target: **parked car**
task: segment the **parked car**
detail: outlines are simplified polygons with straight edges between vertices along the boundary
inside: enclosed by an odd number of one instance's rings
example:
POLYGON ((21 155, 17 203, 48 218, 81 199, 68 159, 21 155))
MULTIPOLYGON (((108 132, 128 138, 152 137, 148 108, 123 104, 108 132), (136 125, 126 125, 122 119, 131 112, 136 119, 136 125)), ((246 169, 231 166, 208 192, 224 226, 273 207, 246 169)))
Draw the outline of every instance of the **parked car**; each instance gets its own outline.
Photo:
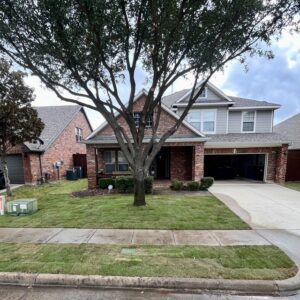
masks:
POLYGON ((0 169, 0 189, 5 188, 5 182, 3 173, 0 169))

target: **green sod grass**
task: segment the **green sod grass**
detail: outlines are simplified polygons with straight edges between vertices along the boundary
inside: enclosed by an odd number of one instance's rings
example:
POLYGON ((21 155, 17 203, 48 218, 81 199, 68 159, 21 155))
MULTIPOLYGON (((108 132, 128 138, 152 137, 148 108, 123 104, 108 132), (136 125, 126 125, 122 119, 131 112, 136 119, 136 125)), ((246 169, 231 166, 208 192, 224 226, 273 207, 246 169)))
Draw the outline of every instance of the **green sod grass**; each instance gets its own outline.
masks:
POLYGON ((210 194, 185 193, 154 195, 147 195, 147 206, 141 207, 133 207, 133 195, 114 194, 110 195, 100 195, 89 197, 79 198, 72 196, 71 192, 87 189, 87 180, 80 180, 78 181, 63 181, 56 183, 39 186, 28 186, 22 187, 13 191, 14 198, 37 198, 39 209, 37 213, 29 216, 18 216, 20 217, 6 215, 0 217, 0 227, 39 227, 92 228, 133 229, 221 229, 249 229, 249 226, 245 223, 220 201, 210 194))

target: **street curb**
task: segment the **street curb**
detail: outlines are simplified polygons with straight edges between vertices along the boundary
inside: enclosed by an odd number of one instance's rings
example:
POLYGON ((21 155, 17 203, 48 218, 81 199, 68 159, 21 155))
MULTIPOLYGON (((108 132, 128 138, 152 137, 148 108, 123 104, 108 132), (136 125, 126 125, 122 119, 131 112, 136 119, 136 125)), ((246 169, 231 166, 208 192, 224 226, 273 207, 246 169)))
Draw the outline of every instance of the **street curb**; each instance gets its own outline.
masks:
POLYGON ((182 292, 203 292, 208 291, 213 292, 244 295, 242 294, 277 296, 286 295, 295 295, 300 288, 300 273, 291 279, 277 281, 273 280, 240 280, 218 279, 179 278, 159 277, 133 277, 111 276, 87 275, 48 274, 18 273, 0 272, 0 285, 16 285, 38 287, 48 286, 63 287, 92 288, 127 289, 161 289, 182 292))

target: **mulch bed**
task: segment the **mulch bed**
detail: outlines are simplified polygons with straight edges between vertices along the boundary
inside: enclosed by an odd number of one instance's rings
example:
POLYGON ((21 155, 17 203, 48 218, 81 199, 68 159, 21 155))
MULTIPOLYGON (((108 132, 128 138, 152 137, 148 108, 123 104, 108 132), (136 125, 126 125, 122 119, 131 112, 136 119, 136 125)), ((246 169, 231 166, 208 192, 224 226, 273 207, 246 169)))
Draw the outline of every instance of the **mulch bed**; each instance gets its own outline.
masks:
POLYGON ((115 194, 117 192, 115 191, 111 191, 109 194, 108 190, 92 189, 86 189, 88 190, 77 191, 72 193, 73 196, 76 197, 81 198, 94 196, 101 195, 115 194))

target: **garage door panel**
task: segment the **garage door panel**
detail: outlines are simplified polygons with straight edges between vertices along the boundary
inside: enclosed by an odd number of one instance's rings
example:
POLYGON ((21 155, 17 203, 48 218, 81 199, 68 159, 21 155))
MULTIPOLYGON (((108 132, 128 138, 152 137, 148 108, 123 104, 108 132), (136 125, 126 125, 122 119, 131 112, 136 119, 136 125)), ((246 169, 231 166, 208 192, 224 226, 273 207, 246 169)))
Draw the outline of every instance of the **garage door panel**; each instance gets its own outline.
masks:
MULTIPOLYGON (((23 184, 24 182, 24 175, 23 160, 22 155, 10 155, 8 156, 7 157, 7 162, 9 174, 10 182, 13 184, 23 184)), ((2 170, 2 166, 0 162, 0 167, 2 170)))
POLYGON ((239 154, 234 155, 230 154, 231 155, 205 155, 204 172, 204 176, 211 176, 217 179, 227 179, 244 178, 262 181, 264 180, 265 156, 264 154, 247 154, 243 155, 239 154))

